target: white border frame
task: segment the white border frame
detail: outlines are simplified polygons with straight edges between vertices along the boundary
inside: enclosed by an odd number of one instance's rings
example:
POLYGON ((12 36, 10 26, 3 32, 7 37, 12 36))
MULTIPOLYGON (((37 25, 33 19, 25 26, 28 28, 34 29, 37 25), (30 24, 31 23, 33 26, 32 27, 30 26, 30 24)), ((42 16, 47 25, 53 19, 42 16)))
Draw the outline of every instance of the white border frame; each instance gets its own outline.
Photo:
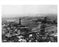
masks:
MULTIPOLYGON (((58 10, 59 6, 58 0, 19 0, 21 1, 17 0, 18 1, 14 0, 1 0, 0 3, 0 34, 1 32, 2 26, 1 25, 2 21, 1 17, 2 19, 2 5, 57 5, 57 14, 58 16, 59 8, 58 10)), ((58 47, 59 40, 57 43, 50 43, 52 42, 44 43, 40 43, 42 42, 38 43, 37 42, 35 43, 25 43, 27 42, 23 43, 24 42, 18 43, 19 42, 15 43, 10 42, 8 43, 2 43, 1 38, 1 33, 0 36, 0 47, 58 47)), ((58 20, 58 27, 59 29, 59 19, 58 20)), ((59 38, 59 32, 58 33, 58 40, 59 38)), ((56 30, 59 31, 58 29, 56 30)), ((59 18, 59 16, 57 17, 59 18)))

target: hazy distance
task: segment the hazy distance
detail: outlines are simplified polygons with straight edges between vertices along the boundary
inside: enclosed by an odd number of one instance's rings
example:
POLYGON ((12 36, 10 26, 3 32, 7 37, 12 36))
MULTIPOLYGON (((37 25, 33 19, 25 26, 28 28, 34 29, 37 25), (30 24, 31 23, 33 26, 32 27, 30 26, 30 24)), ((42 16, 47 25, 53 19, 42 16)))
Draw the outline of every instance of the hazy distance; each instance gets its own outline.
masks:
POLYGON ((28 16, 32 16, 39 15, 40 17, 40 14, 57 14, 57 6, 55 5, 3 5, 2 8, 2 17, 15 17, 28 16))

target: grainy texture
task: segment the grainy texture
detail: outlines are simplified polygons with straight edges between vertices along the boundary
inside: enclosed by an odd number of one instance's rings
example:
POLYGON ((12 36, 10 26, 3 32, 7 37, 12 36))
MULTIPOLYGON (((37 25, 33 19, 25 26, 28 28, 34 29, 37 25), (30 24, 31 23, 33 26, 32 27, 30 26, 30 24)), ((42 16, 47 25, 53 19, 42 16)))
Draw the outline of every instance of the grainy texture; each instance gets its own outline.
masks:
POLYGON ((25 17, 27 16, 23 17, 17 18, 12 18, 10 19, 9 17, 9 19, 7 18, 3 18, 2 21, 2 42, 57 42, 57 16, 55 15, 51 15, 47 16, 43 16, 39 17, 41 16, 36 17, 38 16, 34 17, 25 17), (16 20, 14 20, 14 19, 18 19, 16 20), (13 20, 10 20, 12 19, 13 19, 13 20), (9 21, 8 22, 8 20, 9 20, 9 21))

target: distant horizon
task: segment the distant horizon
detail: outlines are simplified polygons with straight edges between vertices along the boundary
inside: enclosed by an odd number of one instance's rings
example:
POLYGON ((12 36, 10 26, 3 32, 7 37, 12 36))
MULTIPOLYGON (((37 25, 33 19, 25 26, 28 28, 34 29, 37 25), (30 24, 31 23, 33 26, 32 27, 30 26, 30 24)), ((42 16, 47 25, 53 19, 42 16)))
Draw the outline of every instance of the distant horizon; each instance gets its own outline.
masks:
POLYGON ((27 17, 38 17, 39 16, 39 17, 43 16, 52 16, 50 15, 55 16, 57 16, 57 14, 41 14, 39 15, 41 16, 37 15, 33 15, 29 16, 31 15, 27 16, 22 15, 24 16, 14 16, 10 17, 12 16, 6 17, 1 16, 3 17, 1 18, 16 18, 27 17))

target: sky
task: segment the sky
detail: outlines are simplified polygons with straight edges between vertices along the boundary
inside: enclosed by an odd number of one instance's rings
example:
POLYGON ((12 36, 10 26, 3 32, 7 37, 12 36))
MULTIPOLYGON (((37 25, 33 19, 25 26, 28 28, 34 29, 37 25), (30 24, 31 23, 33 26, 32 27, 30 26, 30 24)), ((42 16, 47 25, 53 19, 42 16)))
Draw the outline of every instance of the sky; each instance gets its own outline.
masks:
POLYGON ((28 16, 31 15, 29 16, 40 14, 38 15, 43 14, 57 14, 57 6, 55 5, 6 5, 2 6, 2 17, 9 17, 22 16, 28 16))

